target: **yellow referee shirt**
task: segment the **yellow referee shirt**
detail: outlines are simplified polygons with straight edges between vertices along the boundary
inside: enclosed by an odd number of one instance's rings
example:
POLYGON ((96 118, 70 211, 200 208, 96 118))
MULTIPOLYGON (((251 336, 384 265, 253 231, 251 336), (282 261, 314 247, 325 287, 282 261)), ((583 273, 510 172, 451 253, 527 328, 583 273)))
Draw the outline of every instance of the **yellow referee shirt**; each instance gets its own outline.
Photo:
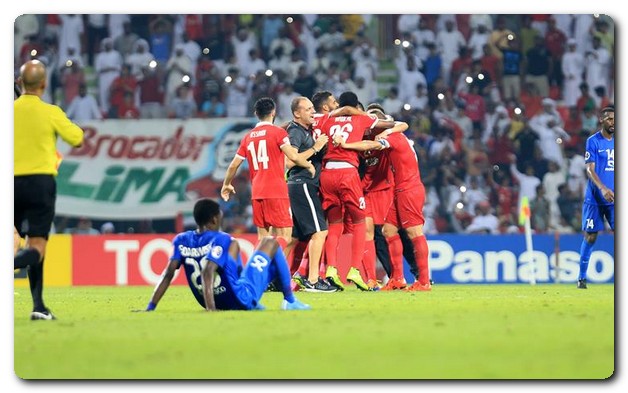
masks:
POLYGON ((57 135, 73 147, 80 145, 83 140, 83 132, 81 128, 70 120, 60 107, 43 102, 37 95, 24 94, 14 101, 14 176, 44 174, 57 175, 57 154, 56 147, 57 135))

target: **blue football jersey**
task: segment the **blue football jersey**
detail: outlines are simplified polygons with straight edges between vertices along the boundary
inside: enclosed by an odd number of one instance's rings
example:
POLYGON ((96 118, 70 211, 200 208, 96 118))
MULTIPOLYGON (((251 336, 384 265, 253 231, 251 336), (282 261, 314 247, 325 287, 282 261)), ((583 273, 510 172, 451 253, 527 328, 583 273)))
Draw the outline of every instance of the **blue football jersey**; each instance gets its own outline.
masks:
MULTIPOLYGON (((586 164, 591 162, 595 163, 595 172, 603 184, 614 192, 614 134, 611 140, 608 140, 602 136, 601 131, 599 131, 589 137, 586 142, 585 160, 586 164)), ((602 205, 612 205, 615 203, 606 201, 598 187, 589 179, 586 190, 584 202, 589 204, 602 205)))
POLYGON ((202 307, 205 307, 202 291, 201 270, 202 270, 201 261, 208 253, 210 249, 210 243, 219 232, 211 231, 206 231, 199 234, 195 229, 178 234, 173 240, 173 253, 170 259, 179 260, 179 266, 183 265, 187 280, 190 288, 196 299, 202 307))
POLYGON ((239 254, 236 260, 229 253, 229 248, 232 242, 236 240, 227 233, 221 232, 215 236, 210 244, 210 249, 207 255, 207 260, 218 264, 217 274, 213 283, 214 299, 217 309, 224 310, 244 310, 250 308, 243 304, 249 303, 251 295, 250 292, 241 278, 241 274, 243 269, 243 264, 239 254))

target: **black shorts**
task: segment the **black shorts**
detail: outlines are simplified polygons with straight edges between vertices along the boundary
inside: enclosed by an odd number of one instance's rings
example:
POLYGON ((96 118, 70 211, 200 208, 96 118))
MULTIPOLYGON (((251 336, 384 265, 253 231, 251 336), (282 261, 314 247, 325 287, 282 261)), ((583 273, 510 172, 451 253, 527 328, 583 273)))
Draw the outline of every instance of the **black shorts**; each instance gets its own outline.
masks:
POLYGON ((56 179, 51 175, 27 175, 23 176, 14 176, 14 224, 21 236, 38 237, 48 238, 55 213, 56 193, 56 179))
POLYGON ((288 185, 288 190, 293 221, 293 228, 292 237, 305 241, 309 239, 310 235, 328 229, 321 203, 318 187, 312 184, 306 183, 292 183, 288 185))

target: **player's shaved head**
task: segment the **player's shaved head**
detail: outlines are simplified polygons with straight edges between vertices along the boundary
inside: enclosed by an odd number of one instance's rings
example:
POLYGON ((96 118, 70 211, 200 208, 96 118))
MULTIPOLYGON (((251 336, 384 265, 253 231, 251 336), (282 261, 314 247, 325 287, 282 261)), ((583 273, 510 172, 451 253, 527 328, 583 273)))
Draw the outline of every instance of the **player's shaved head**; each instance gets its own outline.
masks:
POLYGON ((41 61, 37 60, 30 60, 22 65, 20 69, 20 79, 26 91, 33 91, 45 87, 46 75, 46 69, 44 65, 41 61))

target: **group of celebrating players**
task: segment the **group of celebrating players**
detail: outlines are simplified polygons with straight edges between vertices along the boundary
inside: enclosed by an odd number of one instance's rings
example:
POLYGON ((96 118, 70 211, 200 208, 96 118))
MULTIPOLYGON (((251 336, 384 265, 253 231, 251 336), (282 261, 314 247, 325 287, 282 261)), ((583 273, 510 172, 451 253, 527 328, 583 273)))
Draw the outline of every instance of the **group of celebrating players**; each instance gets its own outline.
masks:
POLYGON ((220 195, 226 201, 236 191, 232 182, 242 164, 247 161, 251 180, 253 219, 258 231, 258 246, 246 263, 242 263, 238 241, 220 230, 222 214, 216 201, 206 198, 197 201, 193 210, 198 229, 179 233, 173 241, 174 251, 145 311, 153 311, 169 286, 176 270, 183 265, 190 288, 198 303, 207 310, 258 310, 266 308, 259 302, 263 294, 271 285, 283 293, 282 310, 307 310, 312 308, 296 299, 293 292, 298 288, 311 292, 334 292, 344 290, 345 285, 338 272, 338 244, 343 233, 351 233, 350 267, 345 279, 364 291, 389 290, 430 291, 427 242, 423 233, 425 193, 413 144, 403 133, 408 127, 407 123, 394 121, 379 104, 370 104, 365 110, 354 92, 345 92, 336 99, 329 91, 320 91, 310 98, 296 97, 290 105, 294 120, 280 126, 274 124, 277 110, 275 102, 267 97, 256 100, 254 110, 259 122, 241 141, 239 148, 227 170, 220 195), (388 282, 382 287, 376 278, 375 228, 380 228, 388 246, 391 266, 388 282), (398 233, 403 227, 411 241, 419 274, 416 281, 409 286, 404 277, 402 241, 398 233))
POLYGON ((414 291, 430 291, 427 242, 423 234, 425 190, 421 180, 417 158, 412 143, 403 133, 409 126, 403 122, 397 122, 385 114, 380 104, 369 104, 365 112, 355 93, 345 92, 336 100, 331 93, 323 91, 315 94, 311 100, 305 97, 294 98, 291 107, 294 120, 282 126, 272 125, 276 108, 271 98, 262 98, 255 103, 255 112, 260 121, 243 140, 227 172, 221 192, 222 199, 228 200, 231 193, 235 192, 231 182, 242 162, 247 160, 252 184, 253 217, 260 238, 270 235, 277 236, 287 256, 292 252, 291 272, 302 289, 314 291, 332 291, 345 289, 338 273, 338 243, 342 233, 352 233, 350 267, 345 280, 366 291, 381 289, 376 276, 374 228, 380 224, 390 252, 391 274, 384 290, 404 289, 414 291), (419 274, 417 281, 409 287, 403 275, 403 246, 397 231, 405 228, 412 243, 419 274), (305 245, 307 252, 299 272, 296 265, 305 245), (320 269, 323 254, 326 268, 320 269), (300 274, 309 267, 307 278, 300 274), (285 165, 289 168, 286 182, 285 165), (323 252, 319 252, 322 236, 323 252), (319 238, 312 240, 313 236, 322 233, 319 238))

